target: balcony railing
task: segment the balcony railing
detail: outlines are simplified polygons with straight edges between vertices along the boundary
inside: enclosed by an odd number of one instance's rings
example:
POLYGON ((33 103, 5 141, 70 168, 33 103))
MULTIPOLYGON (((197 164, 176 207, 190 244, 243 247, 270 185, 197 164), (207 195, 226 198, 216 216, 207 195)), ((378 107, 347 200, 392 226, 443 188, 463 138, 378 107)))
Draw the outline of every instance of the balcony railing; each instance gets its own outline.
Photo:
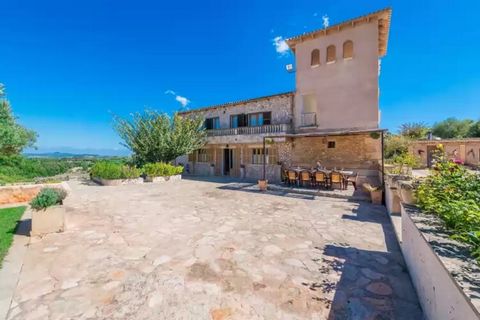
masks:
POLYGON ((301 118, 301 126, 315 126, 317 125, 316 118, 316 113, 314 112, 310 112, 312 113, 302 113, 301 118))
POLYGON ((290 128, 290 124, 274 124, 272 125, 268 125, 248 127, 231 128, 223 129, 219 129, 207 130, 207 136, 216 136, 237 135, 244 135, 265 134, 269 134, 284 133, 289 132, 290 128))

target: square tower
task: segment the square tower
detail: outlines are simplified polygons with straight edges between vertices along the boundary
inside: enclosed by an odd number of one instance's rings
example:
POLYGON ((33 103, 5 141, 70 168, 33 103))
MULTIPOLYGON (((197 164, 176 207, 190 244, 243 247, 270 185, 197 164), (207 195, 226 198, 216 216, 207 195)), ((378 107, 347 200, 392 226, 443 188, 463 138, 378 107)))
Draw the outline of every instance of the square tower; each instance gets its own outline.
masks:
POLYGON ((287 43, 295 55, 296 69, 296 85, 294 115, 294 127, 297 132, 322 131, 363 130, 379 129, 380 114, 378 102, 379 98, 379 59, 386 54, 391 13, 391 8, 382 10, 335 25, 288 39, 287 43))

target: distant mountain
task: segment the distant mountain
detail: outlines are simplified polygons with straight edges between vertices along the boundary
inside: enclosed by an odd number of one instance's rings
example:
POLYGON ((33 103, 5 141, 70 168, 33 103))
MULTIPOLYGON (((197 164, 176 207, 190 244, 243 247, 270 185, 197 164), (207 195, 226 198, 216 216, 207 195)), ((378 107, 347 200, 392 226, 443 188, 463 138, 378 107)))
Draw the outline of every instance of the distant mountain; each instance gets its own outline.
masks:
POLYGON ((93 154, 79 154, 60 152, 47 152, 45 153, 24 153, 24 156, 31 158, 78 158, 83 158, 87 159, 98 158, 111 157, 109 156, 93 154))
POLYGON ((32 148, 25 150, 24 155, 31 157, 41 157, 60 158, 85 157, 83 158, 100 157, 106 157, 119 156, 121 157, 128 156, 132 153, 128 150, 123 148, 113 149, 78 148, 66 147, 38 147, 38 149, 32 149, 32 148))

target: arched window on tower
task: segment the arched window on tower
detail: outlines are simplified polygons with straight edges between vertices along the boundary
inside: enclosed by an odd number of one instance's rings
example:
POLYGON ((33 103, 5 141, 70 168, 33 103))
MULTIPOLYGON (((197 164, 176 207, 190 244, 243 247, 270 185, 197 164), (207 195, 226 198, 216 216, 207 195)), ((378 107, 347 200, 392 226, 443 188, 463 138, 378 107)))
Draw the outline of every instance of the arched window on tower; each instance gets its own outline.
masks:
POLYGON ((320 53, 319 49, 314 49, 311 53, 311 66, 314 67, 320 65, 320 53))
POLYGON ((336 58, 336 49, 334 45, 331 45, 327 47, 327 63, 330 63, 335 62, 336 58))
POLYGON ((353 58, 353 41, 349 40, 348 40, 344 42, 343 47, 343 58, 345 59, 349 59, 353 58))

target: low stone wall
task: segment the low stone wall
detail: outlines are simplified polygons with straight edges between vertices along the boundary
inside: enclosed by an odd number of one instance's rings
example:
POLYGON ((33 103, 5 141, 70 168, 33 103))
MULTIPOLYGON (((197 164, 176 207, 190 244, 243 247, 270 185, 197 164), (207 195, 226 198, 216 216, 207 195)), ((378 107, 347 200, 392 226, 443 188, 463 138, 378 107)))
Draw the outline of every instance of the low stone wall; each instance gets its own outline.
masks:
POLYGON ((480 287, 480 268, 468 254, 468 248, 464 245, 450 239, 439 220, 434 216, 422 214, 416 207, 401 204, 402 222, 402 239, 401 248, 411 277, 416 290, 424 313, 427 319, 435 320, 460 319, 480 319, 480 298, 478 294, 480 287))
POLYGON ((92 177, 92 181, 93 181, 103 186, 114 186, 130 184, 140 184, 144 182, 143 178, 125 179, 101 179, 103 178, 92 177))
POLYGON ((162 176, 150 177, 146 177, 144 178, 144 182, 149 183, 161 183, 171 181, 177 181, 182 179, 182 176, 180 175, 173 175, 171 176, 162 176))
MULTIPOLYGON (((257 180, 263 178, 263 165, 259 164, 245 164, 245 178, 251 180, 257 180)), ((266 178, 269 182, 273 183, 277 183, 281 182, 281 165, 266 165, 266 178)))
POLYGON ((46 187, 53 188, 58 188, 66 190, 68 192, 70 189, 66 181, 61 183, 43 184, 34 184, 14 185, 0 186, 0 205, 14 203, 27 202, 31 200, 39 193, 41 189, 46 187))

